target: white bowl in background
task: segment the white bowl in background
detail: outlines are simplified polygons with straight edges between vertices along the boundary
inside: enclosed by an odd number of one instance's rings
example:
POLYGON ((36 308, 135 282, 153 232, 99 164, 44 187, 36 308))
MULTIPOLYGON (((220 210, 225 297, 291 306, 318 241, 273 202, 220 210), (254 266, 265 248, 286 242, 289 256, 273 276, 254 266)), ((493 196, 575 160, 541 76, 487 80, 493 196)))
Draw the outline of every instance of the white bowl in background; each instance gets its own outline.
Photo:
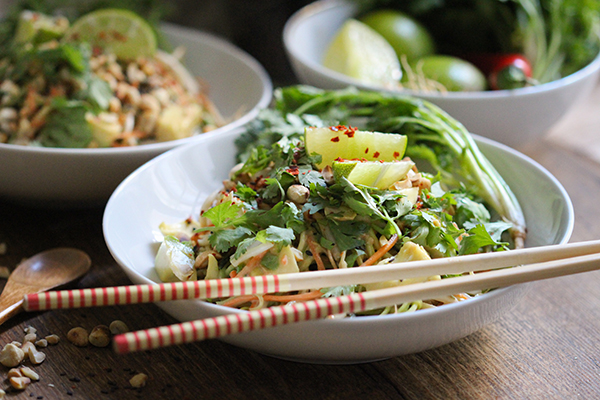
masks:
POLYGON ((204 137, 221 135, 245 124, 255 118, 261 108, 268 106, 272 97, 272 83, 264 68, 252 57, 227 41, 210 34, 170 24, 164 24, 162 28, 166 38, 174 46, 183 46, 186 51, 184 63, 193 76, 202 79, 208 86, 208 95, 225 118, 238 117, 228 124, 213 131, 188 138, 173 141, 142 145, 133 147, 89 149, 40 148, 5 144, 0 144, 0 199, 4 199, 41 206, 63 207, 103 205, 121 181, 138 167, 157 155, 177 146, 202 141, 204 137))
MULTIPOLYGON (((600 72, 600 54, 595 60, 581 70, 555 81, 531 87, 509 90, 470 92, 427 93, 405 90, 399 92, 425 99, 439 106, 464 125, 471 132, 488 137, 514 147, 539 139, 543 135, 579 100, 589 95, 597 83, 600 72)), ((371 90, 387 90, 364 83, 322 66, 322 59, 331 41, 346 20, 353 17, 357 11, 355 4, 342 0, 321 0, 310 4, 299 10, 287 21, 282 35, 286 52, 299 82, 325 89, 338 89, 350 86, 371 90)))
MULTIPOLYGON (((421 351, 452 342, 468 335, 499 318, 516 304, 525 292, 527 285, 517 285, 488 293, 470 300, 405 314, 311 321, 224 337, 223 341, 262 353, 282 358, 315 363, 356 363, 388 358, 421 351)), ((234 142, 237 132, 230 132, 224 135, 210 136, 201 142, 172 150, 147 163, 123 181, 108 201, 103 219, 103 230, 106 243, 112 255, 134 284, 151 284, 160 282, 153 266, 155 254, 163 238, 158 227, 161 222, 174 223, 192 216, 197 217, 204 198, 222 187, 222 183, 235 163, 236 148, 234 142)), ((485 138, 475 137, 480 148, 505 179, 519 200, 525 215, 528 234, 526 246, 530 247, 567 242, 572 232, 574 217, 571 201, 560 183, 544 168, 524 155, 503 145, 485 138)), ((181 322, 242 311, 198 300, 183 300, 156 304, 181 322)))

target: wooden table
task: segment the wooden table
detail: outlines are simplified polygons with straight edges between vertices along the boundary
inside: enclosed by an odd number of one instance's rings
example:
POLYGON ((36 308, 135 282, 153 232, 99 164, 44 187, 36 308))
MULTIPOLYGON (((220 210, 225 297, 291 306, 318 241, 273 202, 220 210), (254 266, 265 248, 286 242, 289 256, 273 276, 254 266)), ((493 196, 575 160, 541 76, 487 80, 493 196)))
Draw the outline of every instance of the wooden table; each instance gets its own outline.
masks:
MULTIPOLYGON (((372 363, 340 366, 303 364, 272 358, 216 341, 212 341, 123 356, 115 355, 110 348, 77 348, 65 339, 71 327, 80 326, 88 329, 120 318, 135 330, 177 322, 155 305, 143 305, 21 314, 0 327, 0 345, 23 339, 23 329, 30 324, 42 335, 54 333, 61 337, 61 343, 46 349, 47 360, 36 368, 42 379, 20 393, 11 393, 11 398, 54 398, 235 399, 251 398, 278 399, 486 399, 599 398, 600 390, 600 272, 535 283, 514 311, 469 337, 433 350, 372 363), (147 386, 139 390, 131 389, 128 382, 135 372, 145 372, 149 377, 147 386)), ((0 256, 0 265, 14 267, 21 259, 53 247, 72 246, 86 251, 93 260, 92 271, 77 283, 77 287, 95 287, 130 283, 106 249, 101 228, 103 209, 57 211, 24 207, 0 201, 0 243, 7 243, 7 253, 0 256)), ((590 115, 573 112, 552 133, 553 140, 541 140, 519 149, 543 165, 562 182, 572 199, 575 209, 575 225, 572 242, 600 238, 600 164, 558 143, 555 138, 574 135, 570 127, 590 115)), ((600 140, 600 126, 591 126, 600 140)), ((6 378, 7 368, 0 368, 2 379, 6 378)), ((600 88, 588 102, 598 99, 600 88)), ((5 380, 0 386, 5 389, 9 386, 5 380)))

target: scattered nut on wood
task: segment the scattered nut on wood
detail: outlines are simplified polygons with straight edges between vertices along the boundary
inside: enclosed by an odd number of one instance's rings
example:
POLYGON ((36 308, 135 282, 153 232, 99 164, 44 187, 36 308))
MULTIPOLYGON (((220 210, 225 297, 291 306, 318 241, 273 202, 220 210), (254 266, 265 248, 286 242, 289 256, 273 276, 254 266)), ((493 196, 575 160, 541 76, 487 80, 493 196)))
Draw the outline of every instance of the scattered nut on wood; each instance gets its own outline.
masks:
POLYGON ((145 374, 143 373, 139 373, 137 374, 131 378, 129 382, 132 387, 137 388, 144 387, 148 378, 149 377, 145 374))
POLYGON ((0 266, 0 279, 7 279, 10 275, 11 272, 9 268, 5 266, 0 266))
POLYGON ((22 377, 23 375, 20 369, 18 368, 11 368, 8 373, 7 375, 9 379, 15 377, 22 377))
POLYGON ((97 347, 107 347, 110 343, 110 332, 109 328, 105 325, 99 325, 94 327, 88 338, 89 343, 97 347))
POLYGON ((88 331, 81 327, 75 327, 70 330, 67 335, 67 338, 70 342, 79 347, 84 347, 88 345, 89 341, 88 336, 88 331))
POLYGON ((123 334, 124 333, 129 332, 129 329, 125 322, 124 322, 120 320, 116 320, 112 321, 109 327, 110 331, 113 335, 123 334))
POLYGON ((59 336, 55 334, 52 334, 45 337, 45 339, 48 344, 54 345, 59 343, 60 339, 60 337, 59 336))
POLYGON ((31 346, 33 347, 30 347, 27 354, 31 363, 35 365, 40 364, 46 359, 46 354, 36 349, 35 346, 31 346))
POLYGON ((0 255, 5 255, 7 251, 7 244, 5 242, 1 242, 0 245, 0 255))
POLYGON ((11 386, 15 389, 20 390, 24 390, 31 382, 30 378, 24 377, 13 377, 9 379, 11 386))
POLYGON ((24 344, 26 342, 34 342, 37 340, 37 336, 36 333, 29 333, 27 334, 26 334, 23 340, 24 344))
POLYGON ((36 349, 34 343, 30 342, 24 342, 21 348, 25 355, 26 357, 28 354, 30 349, 36 349))
POLYGON ((35 342, 36 347, 45 348, 48 346, 48 341, 45 339, 40 339, 35 342))
POLYGON ((28 327, 24 328, 24 333, 27 334, 33 334, 37 333, 37 329, 32 326, 26 326, 28 327))
POLYGON ((39 374, 29 367, 25 366, 20 368, 20 373, 21 371, 22 375, 29 378, 33 381, 39 381, 40 377, 39 374))
POLYGON ((6 345, 0 353, 0 363, 7 367, 14 367, 20 364, 23 360, 25 355, 24 351, 20 348, 11 343, 6 345))
POLYGON ((4 390, 0 389, 0 399, 4 399, 4 398, 6 394, 6 392, 4 390))

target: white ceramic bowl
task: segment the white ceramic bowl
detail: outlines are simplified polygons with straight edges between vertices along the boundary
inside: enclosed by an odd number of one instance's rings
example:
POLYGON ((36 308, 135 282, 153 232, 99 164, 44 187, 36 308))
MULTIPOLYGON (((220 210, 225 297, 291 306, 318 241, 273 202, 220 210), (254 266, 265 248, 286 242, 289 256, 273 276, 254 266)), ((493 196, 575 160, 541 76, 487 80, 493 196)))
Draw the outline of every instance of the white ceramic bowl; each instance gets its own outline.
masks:
MULTIPOLYGON (((226 342, 273 356, 301 361, 321 363, 347 363, 364 362, 417 352, 445 344, 463 337, 494 321, 513 307, 522 296, 527 286, 519 285, 491 292, 470 300, 407 314, 312 321, 225 337, 226 342)), ((207 137, 203 142, 175 149, 156 158, 137 170, 120 185, 107 203, 103 221, 104 237, 110 252, 134 283, 143 284, 160 282, 153 268, 154 257, 162 238, 158 227, 161 222, 178 222, 190 216, 197 216, 204 198, 220 188, 235 160, 234 132, 224 135, 207 137)), ((480 147, 510 185, 523 207, 528 228, 527 246, 563 243, 569 240, 573 226, 573 211, 571 201, 559 182, 542 167, 527 157, 505 146, 484 138, 476 137, 480 147)), ((160 307, 179 320, 186 321, 241 311, 197 300, 157 303, 160 307)))
POLYGON ((221 135, 247 123, 257 115, 259 109, 269 105, 272 95, 272 83, 264 68, 252 57, 228 42, 213 35, 165 23, 163 27, 166 38, 175 46, 182 46, 186 49, 185 64, 192 75, 200 78, 208 84, 209 96, 225 118, 240 116, 232 122, 212 132, 174 141, 143 145, 127 148, 83 149, 41 148, 0 144, 0 198, 39 205, 60 206, 84 206, 104 204, 120 182, 139 166, 157 155, 177 146, 200 141, 205 137, 221 135))
MULTIPOLYGON (((533 87, 510 90, 474 92, 423 93, 406 90, 402 92, 426 99, 439 106, 467 127, 470 131, 493 139, 513 147, 527 143, 541 137, 555 123, 580 99, 590 94, 596 83, 600 74, 600 55, 589 65, 575 73, 556 81, 533 87)), ((298 79, 303 83, 326 89, 340 89, 350 85, 365 89, 376 90, 385 90, 361 82, 322 66, 322 59, 329 44, 344 22, 356 14, 356 5, 343 0, 321 0, 308 5, 296 12, 287 22, 284 29, 283 38, 285 49, 298 79)))

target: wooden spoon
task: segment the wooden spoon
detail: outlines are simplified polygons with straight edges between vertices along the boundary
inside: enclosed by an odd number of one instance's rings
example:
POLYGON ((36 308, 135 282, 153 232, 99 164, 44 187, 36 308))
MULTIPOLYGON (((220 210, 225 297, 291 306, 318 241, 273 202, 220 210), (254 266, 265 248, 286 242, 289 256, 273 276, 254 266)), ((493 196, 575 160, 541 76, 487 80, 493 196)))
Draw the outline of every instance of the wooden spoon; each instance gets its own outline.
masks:
POLYGON ((83 251, 72 248, 57 248, 42 252, 24 261, 10 275, 0 296, 0 325, 20 311, 24 295, 45 291, 65 284, 78 278, 87 272, 91 265, 90 257, 83 251))

